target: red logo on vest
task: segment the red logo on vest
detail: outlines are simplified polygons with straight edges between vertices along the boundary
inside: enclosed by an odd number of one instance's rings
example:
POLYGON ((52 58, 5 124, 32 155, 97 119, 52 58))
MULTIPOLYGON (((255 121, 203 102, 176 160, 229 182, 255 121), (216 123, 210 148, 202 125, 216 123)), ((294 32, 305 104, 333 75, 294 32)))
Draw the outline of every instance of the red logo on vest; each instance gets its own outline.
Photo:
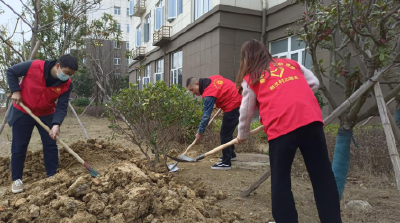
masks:
POLYGON ((215 88, 220 89, 222 88, 223 83, 223 79, 221 78, 216 78, 215 80, 214 78, 214 83, 213 83, 215 88))
POLYGON ((61 88, 59 87, 55 88, 50 89, 58 94, 62 93, 61 92, 61 88))

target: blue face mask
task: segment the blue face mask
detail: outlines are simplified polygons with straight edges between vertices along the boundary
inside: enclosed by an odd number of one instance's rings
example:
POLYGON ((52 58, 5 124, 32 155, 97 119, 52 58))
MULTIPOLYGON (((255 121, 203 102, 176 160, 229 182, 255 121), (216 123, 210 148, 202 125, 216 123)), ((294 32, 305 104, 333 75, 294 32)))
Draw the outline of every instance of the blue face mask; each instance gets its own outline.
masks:
POLYGON ((67 81, 70 77, 62 72, 59 74, 57 74, 58 79, 60 79, 62 81, 67 81))

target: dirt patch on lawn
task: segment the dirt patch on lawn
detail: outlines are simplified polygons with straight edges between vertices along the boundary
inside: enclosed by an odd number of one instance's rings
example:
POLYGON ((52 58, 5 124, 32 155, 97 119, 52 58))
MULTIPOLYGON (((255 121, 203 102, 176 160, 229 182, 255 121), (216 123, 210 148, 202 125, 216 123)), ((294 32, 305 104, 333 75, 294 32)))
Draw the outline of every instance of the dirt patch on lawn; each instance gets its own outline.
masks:
MULTIPOLYGON (((163 168, 149 169, 143 159, 135 158, 136 154, 132 151, 113 144, 89 140, 88 144, 80 141, 70 146, 74 150, 95 169, 102 172, 100 177, 92 178, 82 165, 81 165, 63 149, 60 150, 62 159, 58 175, 45 179, 41 151, 29 153, 26 163, 26 169, 24 181, 25 185, 25 191, 16 195, 7 190, 0 200, 0 221, 9 222, 144 222, 232 222, 241 217, 235 212, 227 211, 214 204, 218 200, 224 199, 228 196, 223 191, 211 191, 201 182, 193 183, 186 185, 179 183, 176 177, 168 173, 164 173, 163 168)), ((0 162, 2 171, 1 180, 2 184, 10 183, 8 166, 10 158, 2 158, 0 162)))

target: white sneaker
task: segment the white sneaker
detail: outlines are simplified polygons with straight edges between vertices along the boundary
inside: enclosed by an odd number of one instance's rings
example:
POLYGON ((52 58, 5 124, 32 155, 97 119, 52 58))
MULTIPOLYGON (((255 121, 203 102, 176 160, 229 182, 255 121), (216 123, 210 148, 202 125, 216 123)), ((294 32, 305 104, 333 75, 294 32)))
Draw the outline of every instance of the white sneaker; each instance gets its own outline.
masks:
POLYGON ((18 179, 19 180, 14 181, 12 185, 12 189, 11 187, 13 193, 18 193, 22 192, 24 188, 23 189, 23 184, 22 180, 18 179))

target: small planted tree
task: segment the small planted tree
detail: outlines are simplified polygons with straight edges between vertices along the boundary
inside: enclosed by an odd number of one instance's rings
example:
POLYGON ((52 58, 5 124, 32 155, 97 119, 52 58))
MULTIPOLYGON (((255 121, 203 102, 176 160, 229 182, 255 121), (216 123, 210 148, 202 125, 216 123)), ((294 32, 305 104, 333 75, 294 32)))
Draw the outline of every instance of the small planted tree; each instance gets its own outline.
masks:
POLYGON ((190 93, 176 85, 168 87, 164 82, 160 81, 154 84, 150 84, 139 91, 136 85, 131 85, 129 89, 124 89, 107 103, 107 108, 110 119, 114 123, 113 128, 129 138, 131 142, 138 146, 140 150, 145 156, 151 166, 161 162, 166 166, 167 156, 170 149, 170 143, 180 137, 193 136, 195 133, 202 114, 202 103, 194 98, 190 93), (116 118, 123 117, 122 120, 116 118))

